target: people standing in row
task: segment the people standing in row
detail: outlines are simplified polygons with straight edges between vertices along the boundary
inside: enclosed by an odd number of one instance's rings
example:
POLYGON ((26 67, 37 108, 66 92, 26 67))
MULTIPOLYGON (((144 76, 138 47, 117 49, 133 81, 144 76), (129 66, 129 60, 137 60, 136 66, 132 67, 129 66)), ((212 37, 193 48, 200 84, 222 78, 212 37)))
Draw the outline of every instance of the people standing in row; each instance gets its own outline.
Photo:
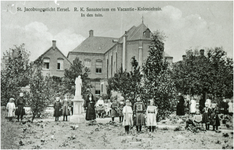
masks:
POLYGON ((123 108, 125 104, 124 102, 124 98, 122 97, 117 104, 117 108, 119 117, 119 122, 121 123, 123 120, 123 108))
POLYGON ((61 116, 61 109, 62 105, 60 101, 60 98, 58 97, 56 97, 56 102, 54 104, 54 113, 55 121, 59 121, 59 117, 61 116))
POLYGON ((10 98, 10 99, 6 106, 7 112, 8 110, 7 116, 9 119, 9 121, 12 121, 12 119, 15 115, 15 111, 16 109, 14 101, 14 98, 10 98))
POLYGON ((86 111, 86 118, 84 118, 88 121, 91 121, 92 124, 95 120, 96 118, 95 106, 95 102, 94 97, 90 90, 91 89, 87 89, 87 93, 88 93, 86 97, 85 103, 84 104, 84 108, 86 111))
POLYGON ((141 132, 142 128, 142 125, 146 124, 145 123, 145 118, 144 120, 145 116, 144 117, 145 110, 145 106, 143 102, 141 100, 140 96, 137 97, 137 103, 136 101, 133 107, 133 110, 136 117, 136 128, 137 132, 141 132))
POLYGON ((178 95, 178 96, 177 100, 178 98, 177 108, 176 115, 181 116, 181 115, 185 115, 184 108, 184 102, 185 104, 184 98, 181 94, 180 92, 178 95))
POLYGON ((155 129, 157 124, 156 117, 158 112, 158 108, 155 106, 154 105, 154 100, 152 99, 151 98, 149 106, 147 106, 146 113, 146 117, 147 119, 146 124, 149 130, 149 132, 154 132, 155 129))
POLYGON ((113 101, 111 105, 111 114, 112 122, 114 122, 114 118, 117 117, 118 117, 117 107, 118 109, 117 97, 115 97, 114 96, 113 101))
POLYGON ((16 106, 17 106, 16 110, 15 115, 17 115, 17 121, 19 121, 19 117, 20 118, 22 122, 23 118, 24 114, 25 116, 25 111, 24 107, 25 105, 25 101, 23 97, 23 93, 20 93, 20 97, 17 102, 16 106))
POLYGON ((129 133, 130 126, 131 128, 133 125, 133 113, 131 105, 131 102, 128 100, 126 100, 126 105, 124 106, 122 111, 123 115, 123 125, 125 129, 125 131, 128 135, 129 133))

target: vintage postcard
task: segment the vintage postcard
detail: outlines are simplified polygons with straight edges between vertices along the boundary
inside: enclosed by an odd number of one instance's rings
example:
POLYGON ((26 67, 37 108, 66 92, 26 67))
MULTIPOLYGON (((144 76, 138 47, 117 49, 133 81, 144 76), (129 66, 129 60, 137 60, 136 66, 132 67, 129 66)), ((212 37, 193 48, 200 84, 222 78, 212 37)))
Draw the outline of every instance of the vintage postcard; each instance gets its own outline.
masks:
POLYGON ((149 149, 233 149, 233 1, 111 1, 71 1, 50 0, 46 1, 1 1, 1 129, 1 149, 7 149, 149 149))

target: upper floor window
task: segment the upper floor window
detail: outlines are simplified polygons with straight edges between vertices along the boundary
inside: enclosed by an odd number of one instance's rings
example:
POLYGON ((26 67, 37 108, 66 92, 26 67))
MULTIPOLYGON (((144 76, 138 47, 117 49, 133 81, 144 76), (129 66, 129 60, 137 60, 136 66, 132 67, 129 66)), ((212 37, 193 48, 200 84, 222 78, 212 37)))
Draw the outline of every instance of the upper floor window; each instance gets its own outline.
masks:
POLYGON ((57 70, 63 70, 64 69, 63 64, 64 60, 62 58, 58 58, 57 61, 57 70))
POLYGON ((91 66, 91 60, 89 59, 85 59, 84 62, 84 66, 88 68, 92 67, 91 66))
POLYGON ((102 60, 96 60, 96 73, 102 73, 102 60))
POLYGON ((43 61, 43 69, 45 69, 49 70, 50 68, 50 58, 44 58, 43 61))

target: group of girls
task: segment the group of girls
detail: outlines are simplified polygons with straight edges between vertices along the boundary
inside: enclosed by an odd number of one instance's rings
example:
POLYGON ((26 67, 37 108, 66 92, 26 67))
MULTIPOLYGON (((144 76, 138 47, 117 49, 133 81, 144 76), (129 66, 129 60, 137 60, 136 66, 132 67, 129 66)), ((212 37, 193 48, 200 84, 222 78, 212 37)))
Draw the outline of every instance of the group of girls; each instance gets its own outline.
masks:
POLYGON ((134 103, 133 108, 131 102, 128 100, 125 101, 125 104, 122 99, 118 104, 116 99, 115 98, 111 106, 112 110, 111 111, 112 121, 114 121, 114 117, 116 117, 116 114, 119 114, 119 121, 122 122, 123 125, 125 129, 125 131, 128 135, 130 129, 135 125, 138 133, 141 133, 142 129, 142 126, 145 125, 148 127, 149 132, 154 132, 155 129, 157 124, 156 115, 157 117, 158 110, 156 106, 154 106, 154 102, 152 98, 152 100, 150 100, 150 104, 146 108, 144 103, 142 102, 140 97, 137 97, 137 102, 134 103))

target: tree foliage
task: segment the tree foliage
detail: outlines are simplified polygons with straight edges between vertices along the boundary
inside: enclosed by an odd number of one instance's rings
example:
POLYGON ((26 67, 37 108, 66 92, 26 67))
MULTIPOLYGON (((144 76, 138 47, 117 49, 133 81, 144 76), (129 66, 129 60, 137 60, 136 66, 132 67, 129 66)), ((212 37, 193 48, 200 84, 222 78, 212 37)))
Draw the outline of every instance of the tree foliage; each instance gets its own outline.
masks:
POLYGON ((28 85, 29 81, 29 72, 30 68, 29 61, 29 52, 24 48, 24 44, 19 45, 21 46, 16 46, 13 48, 11 48, 3 54, 3 58, 1 59, 5 62, 1 62, 3 63, 3 67, 1 71, 1 105, 6 105, 6 104, 11 97, 17 98, 19 95, 21 87, 28 85))
POLYGON ((80 74, 82 81, 82 93, 83 97, 85 96, 87 92, 87 88, 92 88, 92 85, 90 83, 90 79, 89 81, 88 75, 89 69, 83 66, 81 61, 80 61, 78 57, 76 57, 69 69, 65 69, 63 85, 64 87, 63 91, 65 92, 63 93, 69 93, 75 95, 75 80, 80 74))
POLYGON ((54 96, 51 92, 51 84, 50 86, 51 81, 50 77, 44 77, 42 74, 42 61, 38 61, 31 65, 31 73, 29 85, 30 85, 30 92, 29 97, 27 100, 27 102, 33 114, 32 121, 33 121, 36 116, 42 113, 49 104, 53 101, 54 97, 54 96))
POLYGON ((126 70, 124 71, 123 72, 122 67, 116 74, 115 72, 114 77, 110 78, 108 81, 108 91, 112 91, 111 90, 120 92, 125 99, 128 99, 134 104, 136 96, 142 91, 141 80, 143 75, 141 74, 140 69, 141 69, 135 57, 132 57, 131 66, 132 64, 132 70, 128 72, 126 70))
POLYGON ((163 37, 160 32, 155 32, 150 46, 149 49, 149 55, 143 67, 144 77, 144 89, 146 89, 142 96, 145 101, 147 104, 149 99, 154 99, 155 104, 157 105, 159 110, 158 115, 159 118, 163 118, 169 114, 174 110, 175 100, 175 86, 173 81, 171 77, 171 71, 168 67, 168 63, 164 60, 163 54, 164 52, 164 48, 163 37))
POLYGON ((227 57, 225 51, 221 47, 217 47, 213 49, 212 48, 207 50, 207 56, 198 54, 197 50, 188 50, 186 54, 186 59, 182 61, 175 63, 173 67, 173 78, 176 85, 177 90, 185 94, 196 95, 194 94, 200 95, 205 93, 210 94, 214 96, 219 96, 232 97, 233 84, 232 79, 233 81, 233 60, 227 57))

